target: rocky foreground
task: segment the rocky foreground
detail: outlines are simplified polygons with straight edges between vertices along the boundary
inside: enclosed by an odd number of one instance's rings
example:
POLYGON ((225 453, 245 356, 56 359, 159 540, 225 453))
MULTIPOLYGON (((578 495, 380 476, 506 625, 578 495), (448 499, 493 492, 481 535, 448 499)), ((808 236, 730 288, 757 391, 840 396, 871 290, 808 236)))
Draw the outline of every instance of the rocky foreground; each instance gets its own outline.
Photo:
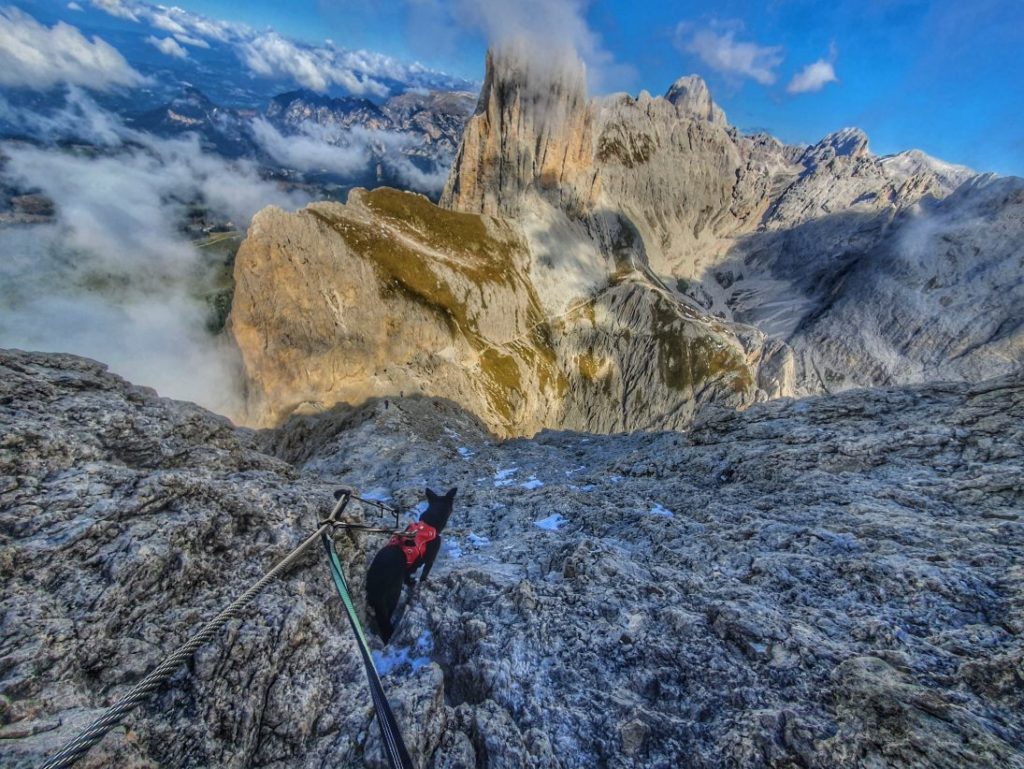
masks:
MULTIPOLYGON (((706 414, 687 432, 606 436, 545 432, 533 440, 497 442, 475 420, 445 401, 427 398, 383 401, 292 420, 279 430, 254 434, 189 404, 163 400, 78 357, 0 352, 0 764, 31 767, 81 727, 312 529, 339 482, 408 506, 420 501, 424 484, 460 487, 443 554, 380 666, 408 744, 422 767, 1024 767, 1024 374, 985 382, 844 393, 706 414)), ((89 754, 80 766, 383 767, 360 664, 319 551, 303 565, 265 593, 247 620, 234 623, 149 703, 89 754)), ((378 538, 338 541, 356 590, 378 538)))

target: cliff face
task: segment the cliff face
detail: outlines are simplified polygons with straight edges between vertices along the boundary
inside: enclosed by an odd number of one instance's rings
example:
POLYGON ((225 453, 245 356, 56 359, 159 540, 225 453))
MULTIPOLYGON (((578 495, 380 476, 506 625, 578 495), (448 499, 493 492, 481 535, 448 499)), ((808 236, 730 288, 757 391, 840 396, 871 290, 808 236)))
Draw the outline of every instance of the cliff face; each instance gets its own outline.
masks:
POLYGON ((353 192, 347 204, 315 204, 294 215, 267 208, 256 217, 235 262, 236 288, 230 323, 248 374, 250 419, 257 424, 273 425, 292 413, 321 410, 339 402, 359 403, 369 398, 419 394, 449 398, 479 416, 497 433, 517 436, 555 425, 602 431, 684 423, 703 405, 718 400, 738 405, 751 401, 755 378, 746 351, 725 325, 706 319, 633 271, 603 278, 601 289, 558 314, 547 311, 531 280, 529 247, 509 220, 441 210, 420 196, 383 189, 353 192))
POLYGON ((525 62, 511 54, 489 54, 486 76, 477 113, 468 121, 460 149, 440 205, 464 211, 513 216, 540 216, 548 205, 574 220, 584 221, 599 245, 606 220, 622 217, 640 237, 635 254, 664 274, 685 254, 692 262, 695 245, 704 248, 738 229, 767 205, 766 160, 751 157, 756 151, 737 139, 699 77, 684 78, 673 85, 667 98, 633 97, 622 94, 591 102, 586 97, 582 69, 561 69, 554 79, 540 80, 525 62))
POLYGON ((502 52, 488 52, 485 78, 476 112, 466 125, 455 165, 459 170, 451 175, 440 200, 442 206, 468 212, 515 217, 520 213, 526 189, 547 190, 568 209, 584 210, 593 202, 593 153, 592 130, 593 110, 587 98, 583 64, 568 61, 554 73, 546 66, 539 69, 526 54, 510 48, 502 52))
MULTIPOLYGON (((854 392, 705 413, 687 432, 598 436, 559 431, 520 441, 494 441, 475 418, 439 398, 405 398, 295 418, 278 430, 255 434, 191 405, 162 399, 76 357, 0 351, 0 639, 0 764, 16 769, 38 765, 312 530, 341 482, 410 508, 423 500, 423 485, 460 488, 440 556, 387 651, 373 644, 388 695, 418 767, 655 767, 700 764, 711 769, 793 766, 1003 769, 1022 765, 1024 734, 1021 670, 1024 663, 1024 536, 1024 384, 1020 377, 956 385, 854 392)), ((315 551, 284 576, 79 764, 84 769, 114 766, 385 767, 359 658, 321 552, 315 551)), ((366 564, 385 538, 337 536, 359 612, 366 564)))
POLYGON ((273 425, 292 412, 328 407, 338 402, 360 402, 371 397, 422 394, 450 397, 505 432, 517 424, 530 433, 555 417, 561 381, 544 316, 526 275, 525 248, 519 235, 502 220, 440 210, 418 195, 383 189, 353 192, 346 205, 319 203, 293 215, 271 208, 258 214, 236 259, 236 291, 230 322, 250 378, 250 405, 257 423, 273 425))
POLYGON ((491 119, 521 108, 528 81, 493 58, 478 113, 471 119, 442 204, 462 210, 514 212, 525 224, 537 285, 560 284, 550 266, 571 262, 569 270, 585 275, 584 263, 629 264, 703 315, 730 321, 737 338, 764 336, 756 356, 767 394, 952 378, 969 380, 1005 373, 1024 363, 1024 289, 1019 280, 1024 221, 1020 214, 1020 180, 987 178, 913 150, 884 158, 870 153, 867 137, 858 129, 844 129, 807 148, 788 147, 766 135, 743 136, 727 124, 699 77, 680 78, 663 98, 617 95, 588 103, 576 91, 560 100, 558 130, 538 130, 530 121, 491 119), (574 163, 543 170, 538 163, 502 163, 502 151, 512 158, 524 146, 532 157, 569 157, 561 150, 571 146, 574 163), (563 219, 575 223, 576 248, 549 234, 570 229, 563 219), (465 149, 491 147, 490 155, 465 149))
POLYGON ((743 407, 759 399, 867 385, 996 376, 1020 366, 1024 347, 1024 290, 1018 278, 1024 230, 1018 181, 988 179, 914 151, 884 158, 871 154, 864 133, 846 128, 809 147, 789 147, 766 135, 742 136, 728 123, 699 77, 680 78, 663 97, 615 95, 588 102, 582 64, 542 65, 512 49, 488 55, 486 80, 438 208, 392 191, 356 192, 347 206, 314 206, 294 216, 268 211, 257 218, 236 263, 237 292, 231 319, 250 381, 252 419, 273 425, 289 413, 408 391, 450 397, 502 434, 530 434, 545 426, 606 431, 683 426, 711 402, 743 407))

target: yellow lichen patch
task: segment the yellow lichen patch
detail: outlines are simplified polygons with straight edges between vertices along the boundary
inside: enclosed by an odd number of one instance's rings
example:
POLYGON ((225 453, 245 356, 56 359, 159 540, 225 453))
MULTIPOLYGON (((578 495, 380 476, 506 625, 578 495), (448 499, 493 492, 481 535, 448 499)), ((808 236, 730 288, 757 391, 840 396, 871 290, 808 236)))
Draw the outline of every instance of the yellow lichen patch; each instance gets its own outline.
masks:
POLYGON ((658 362, 661 378, 669 388, 679 391, 693 391, 702 384, 717 380, 728 383, 736 393, 741 394, 749 390, 752 385, 751 373, 740 351, 716 337, 705 333, 694 335, 678 307, 659 297, 652 308, 651 333, 657 345, 658 362))
POLYGON ((519 245, 516 238, 506 226, 494 220, 486 220, 480 215, 453 211, 436 206, 422 195, 385 188, 380 188, 360 194, 359 200, 383 221, 422 244, 428 250, 436 251, 457 258, 450 266, 475 283, 493 282, 510 284, 514 281, 515 250, 519 245))
POLYGON ((371 261, 380 279, 383 292, 400 292, 413 301, 440 315, 452 332, 474 337, 477 332, 475 320, 468 315, 465 303, 455 293, 443 274, 424 253, 389 235, 387 230, 374 223, 367 223, 353 217, 331 216, 316 208, 310 208, 306 211, 339 234, 352 252, 371 261))
POLYGON ((514 404, 522 401, 524 397, 522 377, 517 361, 513 356, 489 347, 481 353, 479 360, 480 369, 485 379, 485 393, 491 408, 503 418, 508 427, 513 427, 515 412, 514 404))
POLYGON ((581 377, 588 382, 595 382, 607 375, 607 370, 606 362, 591 353, 581 353, 575 356, 575 363, 581 377))

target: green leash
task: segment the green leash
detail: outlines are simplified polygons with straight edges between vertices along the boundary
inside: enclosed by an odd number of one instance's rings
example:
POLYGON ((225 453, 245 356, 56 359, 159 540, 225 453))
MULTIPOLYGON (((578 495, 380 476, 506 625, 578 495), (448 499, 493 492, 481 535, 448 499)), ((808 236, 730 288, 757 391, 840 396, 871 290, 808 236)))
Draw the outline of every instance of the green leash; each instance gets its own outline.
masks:
MULTIPOLYGON (((364 633, 349 592, 341 564, 332 539, 326 532, 321 531, 321 539, 327 552, 333 580, 344 605, 350 624, 355 634, 358 646, 363 660, 382 738, 389 764, 394 769, 415 769, 402 737, 398 725, 387 699, 378 673, 372 659, 364 633)), ((332 518, 344 507, 348 494, 336 508, 332 518)))

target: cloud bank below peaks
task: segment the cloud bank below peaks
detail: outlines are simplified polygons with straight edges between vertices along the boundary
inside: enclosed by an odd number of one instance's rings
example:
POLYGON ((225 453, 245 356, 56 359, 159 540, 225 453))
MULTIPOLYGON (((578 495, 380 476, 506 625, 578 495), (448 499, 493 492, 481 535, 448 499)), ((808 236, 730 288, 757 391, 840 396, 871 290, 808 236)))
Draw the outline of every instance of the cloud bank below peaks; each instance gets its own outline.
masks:
POLYGON ((133 131, 80 92, 72 92, 63 110, 22 120, 34 122, 37 137, 54 142, 86 132, 102 141, 89 153, 14 142, 0 143, 2 182, 17 189, 36 191, 53 201, 56 214, 54 223, 0 228, 0 346, 70 352, 100 360, 133 382, 154 387, 162 395, 189 400, 230 416, 241 414, 236 354, 230 341, 209 331, 213 310, 209 299, 223 284, 227 267, 222 257, 192 242, 181 226, 197 206, 243 230, 254 213, 269 203, 291 210, 309 202, 305 194, 285 192, 261 178, 252 163, 229 161, 203 153, 196 136, 168 140, 133 131))
POLYGON ((128 64, 124 57, 113 47, 95 35, 90 41, 75 27, 60 21, 49 28, 15 7, 0 8, 0 86, 43 90, 62 84, 76 85, 102 91, 117 87, 132 87, 142 85, 146 79, 128 64))
POLYGON ((257 31, 244 24, 213 20, 178 7, 167 7, 134 0, 92 0, 93 7, 115 17, 136 23, 156 33, 149 41, 167 55, 183 58, 187 52, 182 46, 207 49, 214 45, 227 46, 252 74, 265 78, 290 82, 322 94, 337 86, 352 95, 385 96, 392 92, 395 83, 410 86, 465 88, 469 83, 414 63, 405 63, 387 55, 366 51, 352 51, 339 48, 328 41, 320 45, 309 45, 291 40, 271 30, 257 31))

